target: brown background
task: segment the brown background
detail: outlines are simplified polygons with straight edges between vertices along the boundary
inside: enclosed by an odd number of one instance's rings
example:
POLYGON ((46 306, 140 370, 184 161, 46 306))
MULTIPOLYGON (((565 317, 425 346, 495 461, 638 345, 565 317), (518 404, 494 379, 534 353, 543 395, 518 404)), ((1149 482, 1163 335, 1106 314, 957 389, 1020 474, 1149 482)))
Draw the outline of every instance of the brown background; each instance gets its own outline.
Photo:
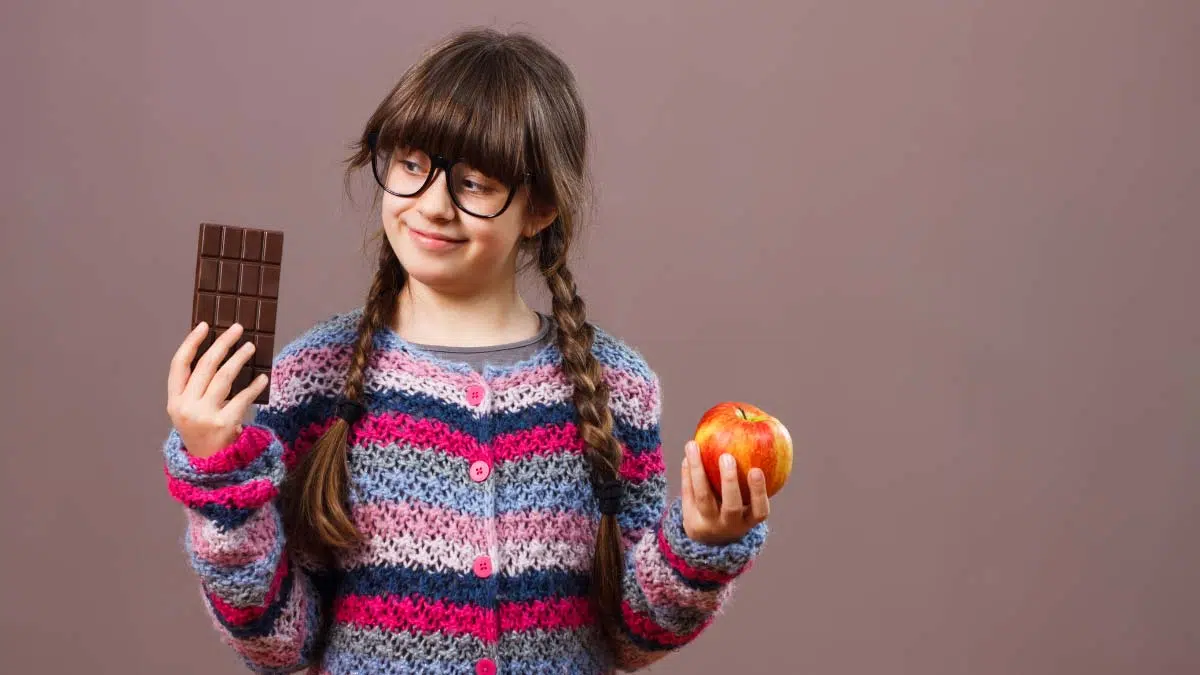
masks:
POLYGON ((1200 672, 1200 317, 1195 300, 1200 281, 1200 12, 1196 2, 1063 0, 788 2, 145 2, 6 2, 0 19, 2 247, 0 515, 0 671, 15 673, 233 673, 240 667, 211 630, 181 548, 182 514, 166 494, 161 465, 167 360, 188 326, 197 222, 210 220, 286 230, 280 332, 289 339, 317 320, 362 302, 369 270, 360 243, 377 216, 343 197, 338 162, 374 105, 426 43, 468 23, 533 29, 574 66, 593 121, 600 210, 578 271, 593 319, 641 349, 665 381, 665 449, 673 469, 700 413, 719 400, 748 399, 783 418, 799 450, 793 482, 774 501, 769 546, 725 613, 701 639, 651 672, 740 673, 1104 674, 1200 672))

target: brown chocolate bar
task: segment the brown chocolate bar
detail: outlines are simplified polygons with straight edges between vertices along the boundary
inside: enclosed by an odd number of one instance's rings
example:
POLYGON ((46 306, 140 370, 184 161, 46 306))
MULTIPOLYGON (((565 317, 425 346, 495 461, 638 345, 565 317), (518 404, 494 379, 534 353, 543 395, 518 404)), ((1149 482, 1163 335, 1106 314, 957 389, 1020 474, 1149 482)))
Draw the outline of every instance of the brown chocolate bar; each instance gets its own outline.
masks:
MULTIPOLYGON (((197 355, 197 360, 234 322, 242 324, 243 334, 226 354, 231 356, 245 342, 254 341, 256 349, 252 358, 239 373, 231 390, 231 396, 248 386, 258 374, 270 375, 274 350, 283 240, 283 232, 206 223, 200 224, 191 327, 207 320, 210 328, 197 355)), ((265 405, 269 397, 269 386, 254 402, 265 405)))

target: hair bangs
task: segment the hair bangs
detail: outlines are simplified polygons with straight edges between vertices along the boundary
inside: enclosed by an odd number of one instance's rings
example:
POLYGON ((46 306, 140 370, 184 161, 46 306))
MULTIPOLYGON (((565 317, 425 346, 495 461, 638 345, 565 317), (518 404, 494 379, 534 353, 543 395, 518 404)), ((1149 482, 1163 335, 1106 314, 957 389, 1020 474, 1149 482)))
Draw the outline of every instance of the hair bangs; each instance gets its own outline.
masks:
POLYGON ((452 159, 463 159, 474 168, 496 179, 509 183, 519 182, 528 170, 528 122, 525 118, 527 92, 522 90, 518 64, 497 54, 478 56, 452 54, 425 71, 414 73, 413 79, 398 91, 395 108, 385 119, 379 135, 382 147, 413 147, 452 159))

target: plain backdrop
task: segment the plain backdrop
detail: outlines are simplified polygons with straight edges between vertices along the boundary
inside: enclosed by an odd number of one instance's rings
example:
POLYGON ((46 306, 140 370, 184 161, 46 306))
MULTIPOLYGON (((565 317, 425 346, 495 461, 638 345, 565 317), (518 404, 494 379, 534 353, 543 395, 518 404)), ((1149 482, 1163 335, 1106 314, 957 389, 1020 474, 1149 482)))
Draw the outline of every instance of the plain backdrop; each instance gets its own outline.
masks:
MULTIPOLYGON (((640 350, 664 380, 664 440, 673 496, 682 446, 709 405, 744 399, 782 418, 797 442, 793 480, 773 501, 768 547, 721 617, 694 643, 650 670, 655 673, 1175 674, 1200 672, 1200 316, 1196 305, 1200 279, 1200 6, 1190 0, 927 0, 502 2, 56 2, 6 2, 0 15, 0 303, 0 427, 0 670, 12 673, 233 674, 242 668, 212 630, 182 549, 183 513, 166 493, 162 464, 167 361, 188 328, 198 223, 211 221, 286 231, 279 329, 283 340, 364 300, 371 268, 362 243, 379 216, 344 195, 340 163, 371 110, 422 48, 469 24, 533 31, 572 64, 591 117, 599 205, 575 268, 593 320, 640 350)), ((529 300, 544 307, 540 281, 528 280, 529 300)))

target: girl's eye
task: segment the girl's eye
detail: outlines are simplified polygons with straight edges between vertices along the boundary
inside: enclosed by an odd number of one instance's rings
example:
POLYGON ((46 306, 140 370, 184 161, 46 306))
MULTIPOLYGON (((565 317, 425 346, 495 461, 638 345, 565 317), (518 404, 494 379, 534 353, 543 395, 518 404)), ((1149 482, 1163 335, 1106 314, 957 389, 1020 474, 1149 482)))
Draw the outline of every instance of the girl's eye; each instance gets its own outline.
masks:
POLYGON ((421 165, 417 162, 410 160, 401 160, 402 167, 407 171, 414 174, 423 174, 424 171, 421 165))
POLYGON ((479 179, 472 177, 464 177, 460 182, 462 188, 473 193, 480 194, 489 194, 497 189, 492 181, 484 179, 479 179))

